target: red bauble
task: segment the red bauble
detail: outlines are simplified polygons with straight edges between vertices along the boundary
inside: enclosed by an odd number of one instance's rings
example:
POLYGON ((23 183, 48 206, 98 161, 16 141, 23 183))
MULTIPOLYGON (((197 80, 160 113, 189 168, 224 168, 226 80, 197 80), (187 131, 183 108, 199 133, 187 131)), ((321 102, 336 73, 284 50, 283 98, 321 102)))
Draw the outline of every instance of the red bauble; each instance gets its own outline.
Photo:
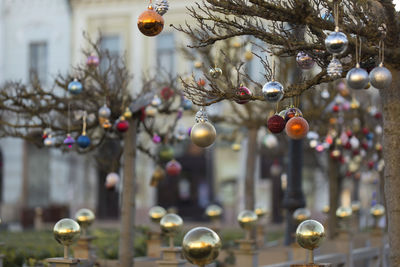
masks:
POLYGON ((375 112, 377 113, 373 116, 377 119, 381 119, 382 117, 382 113, 380 112, 375 112))
POLYGON ((365 135, 367 135, 369 133, 369 129, 365 127, 362 129, 362 133, 365 135))
POLYGON ((117 124, 116 127, 119 132, 126 132, 128 130, 129 126, 129 122, 124 118, 120 118, 120 119, 117 124))
POLYGON ((287 121, 285 129, 286 130, 286 134, 291 138, 297 140, 304 138, 307 134, 309 130, 309 126, 307 121, 304 118, 300 117, 293 117, 287 121))
POLYGON ((166 165, 166 171, 169 176, 178 176, 180 173, 182 169, 182 168, 181 164, 178 161, 174 160, 170 160, 166 165))
POLYGON ((206 85, 206 81, 203 79, 199 79, 197 83, 199 86, 204 87, 206 85))
POLYGON ((368 142, 364 141, 363 141, 361 145, 364 150, 368 150, 369 148, 368 142))
POLYGON ((375 164, 374 163, 373 161, 369 161, 368 163, 368 167, 369 169, 373 169, 375 164))
POLYGON ((351 142, 347 142, 344 146, 344 148, 350 150, 352 147, 350 143, 351 142))
POLYGON ((160 95, 161 93, 162 98, 166 100, 170 99, 174 94, 174 92, 171 88, 167 87, 166 87, 162 89, 160 95))
POLYGON ((339 105, 335 105, 332 107, 332 111, 335 112, 339 112, 340 110, 340 106, 339 105))
POLYGON ((346 134, 348 137, 352 137, 353 134, 351 130, 347 130, 346 133, 346 134))
POLYGON ((286 123, 286 122, 281 116, 277 115, 273 115, 273 116, 269 118, 267 123, 267 127, 271 132, 276 134, 282 132, 285 127, 286 123))
POLYGON ((287 110, 285 114, 285 118, 286 122, 290 120, 291 118, 296 117, 302 117, 303 115, 300 109, 293 107, 287 110))
POLYGON ((252 95, 251 91, 247 88, 243 86, 242 86, 238 88, 236 92, 237 100, 235 101, 239 104, 244 104, 248 103, 252 95))

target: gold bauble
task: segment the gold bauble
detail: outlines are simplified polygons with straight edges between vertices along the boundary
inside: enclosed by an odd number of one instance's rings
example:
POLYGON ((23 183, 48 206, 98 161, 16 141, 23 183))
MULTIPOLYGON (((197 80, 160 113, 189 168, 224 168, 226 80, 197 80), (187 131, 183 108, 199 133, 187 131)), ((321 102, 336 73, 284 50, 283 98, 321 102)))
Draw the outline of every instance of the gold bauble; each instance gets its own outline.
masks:
POLYGON ((139 17, 137 23, 139 30, 145 35, 150 37, 158 35, 163 29, 164 25, 164 21, 163 17, 153 10, 153 7, 150 5, 147 10, 142 13, 139 17))
POLYGON ((222 213, 222 208, 220 206, 216 205, 212 204, 214 205, 210 205, 206 208, 205 212, 208 217, 211 218, 211 219, 220 217, 222 213))
POLYGON ((197 123, 192 127, 190 135, 192 142, 196 145, 200 147, 207 147, 213 144, 216 138, 216 131, 213 125, 207 121, 201 121, 197 123))
POLYGON ((353 201, 351 204, 351 208, 353 213, 357 213, 359 212, 361 208, 361 204, 360 201, 353 201))
POLYGON ((112 125, 108 119, 107 119, 102 123, 102 127, 105 129, 109 129, 113 126, 112 125))
POLYGON ((95 215, 91 210, 87 209, 84 208, 77 211, 75 215, 75 218, 78 223, 82 228, 86 228, 90 226, 93 222, 95 219, 95 215))
POLYGON ((342 206, 340 207, 336 210, 336 216, 341 219, 347 219, 351 217, 352 213, 352 209, 349 207, 342 206))
POLYGON ((241 212, 240 212, 237 218, 238 221, 241 227, 242 228, 246 230, 250 230, 256 225, 258 218, 257 214, 254 212, 249 210, 245 210, 241 212))
POLYGON ((219 237, 215 232, 208 228, 202 227, 198 227, 191 230, 185 235, 183 239, 182 246, 183 256, 191 263, 199 266, 203 266, 211 263, 217 258, 219 253, 221 249, 221 241, 219 237))
POLYGON ((325 236, 325 231, 323 225, 317 221, 313 220, 307 220, 303 222, 297 227, 296 234, 296 239, 299 245, 304 248, 310 250, 312 250, 319 247, 321 243, 325 236))
POLYGON ((309 220, 311 216, 311 211, 305 208, 299 208, 295 210, 293 214, 293 219, 298 223, 300 223, 306 220, 309 220))
POLYGON ((251 61, 252 60, 254 56, 252 52, 250 51, 246 51, 244 55, 244 56, 247 61, 251 61))
POLYGON ((123 117, 125 117, 125 119, 128 119, 132 117, 132 113, 129 107, 126 107, 124 113, 123 112, 123 117))
POLYGON ((154 117, 158 112, 157 108, 154 107, 149 105, 149 106, 146 107, 145 112, 146 116, 150 117, 154 117))
POLYGON ((194 63, 194 67, 198 69, 202 67, 203 63, 200 61, 195 61, 194 63))
POLYGON ((328 214, 330 210, 330 206, 329 205, 325 205, 322 210, 323 213, 328 214))
POLYGON ((163 216, 166 215, 166 211, 163 207, 157 206, 153 206, 149 211, 149 216, 152 222, 157 223, 159 223, 163 216))
POLYGON ((385 209, 383 205, 379 204, 375 204, 375 205, 371 207, 370 212, 370 213, 374 218, 378 219, 385 215, 385 209))
POLYGON ((237 152, 241 150, 241 144, 237 143, 233 143, 231 147, 233 151, 237 152))
POLYGON ((183 225, 183 221, 181 217, 179 215, 171 213, 169 213, 162 217, 161 222, 160 220, 160 225, 162 232, 168 235, 174 235, 178 233, 181 229, 183 225))
POLYGON ((162 167, 158 166, 157 166, 152 175, 152 179, 157 180, 155 181, 159 181, 164 179, 166 174, 165 173, 164 169, 162 167))
POLYGON ((258 206, 260 207, 257 207, 254 211, 258 218, 261 218, 265 216, 268 212, 266 208, 264 207, 258 206))
POLYGON ((68 246, 72 244, 79 238, 80 232, 80 228, 79 224, 75 221, 71 219, 67 218, 63 219, 62 219, 56 223, 53 229, 53 233, 56 240, 61 244, 65 246, 68 246))

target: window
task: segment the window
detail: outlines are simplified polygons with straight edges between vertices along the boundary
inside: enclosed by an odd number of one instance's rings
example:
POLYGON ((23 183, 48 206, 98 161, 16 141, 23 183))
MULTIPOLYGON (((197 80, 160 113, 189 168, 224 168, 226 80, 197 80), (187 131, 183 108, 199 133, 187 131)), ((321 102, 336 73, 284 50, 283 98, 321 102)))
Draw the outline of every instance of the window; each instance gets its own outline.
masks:
POLYGON ((165 33, 160 35, 159 35, 156 40, 157 40, 157 46, 156 44, 157 54, 157 65, 161 70, 163 72, 167 74, 173 74, 173 76, 176 72, 175 65, 175 54, 176 52, 174 36, 172 33, 165 33))
POLYGON ((48 47, 46 42, 35 42, 29 44, 29 79, 31 80, 36 78, 40 79, 39 80, 42 84, 46 84, 47 80, 48 47))
MULTIPOLYGON (((117 57, 121 55, 122 48, 121 50, 122 45, 122 41, 120 36, 118 35, 103 35, 100 42, 100 47, 103 52, 107 51, 112 58, 117 57)), ((103 73, 109 65, 110 64, 107 58, 103 58, 100 64, 100 69, 103 73)))

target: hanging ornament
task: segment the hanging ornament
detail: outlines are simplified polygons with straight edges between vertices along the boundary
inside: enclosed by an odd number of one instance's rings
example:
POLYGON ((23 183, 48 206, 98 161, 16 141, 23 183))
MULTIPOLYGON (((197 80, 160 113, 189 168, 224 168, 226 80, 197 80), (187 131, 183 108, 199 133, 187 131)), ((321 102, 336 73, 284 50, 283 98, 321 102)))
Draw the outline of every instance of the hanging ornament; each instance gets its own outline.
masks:
POLYGON ((103 118, 109 118, 111 114, 111 110, 108 108, 106 104, 104 104, 98 111, 98 117, 103 118))
POLYGON ((313 59, 313 58, 303 51, 301 51, 297 54, 296 59, 296 61, 298 65, 301 69, 306 70, 312 69, 315 64, 315 62, 313 59))
POLYGON ((88 57, 86 61, 87 66, 91 68, 96 68, 99 64, 100 63, 99 58, 95 55, 92 55, 88 56, 88 57))
POLYGON ((187 129, 183 126, 181 125, 176 128, 175 137, 178 141, 182 141, 186 139, 187 137, 187 129))
POLYGON ((174 157, 174 151, 172 147, 168 145, 162 145, 159 149, 158 153, 159 159, 163 162, 167 162, 173 159, 174 157))
POLYGON ((116 125, 116 129, 120 132, 125 132, 127 131, 129 127, 129 123, 125 118, 124 116, 120 116, 120 117, 116 125))
POLYGON ((110 172, 106 177, 105 185, 107 189, 112 190, 110 189, 114 189, 119 182, 120 178, 118 174, 114 172, 110 172))
POLYGON ((353 97, 351 102, 350 105, 351 109, 358 109, 360 107, 360 103, 358 102, 356 98, 353 97))
POLYGON ((88 148, 91 142, 89 137, 87 136, 86 135, 86 119, 87 117, 86 110, 83 115, 83 127, 82 134, 78 137, 76 141, 79 147, 83 149, 88 148))
MULTIPOLYGON (((220 68, 216 67, 214 68, 210 68, 209 72, 210 76, 214 79, 218 79, 222 74, 222 70, 220 68)), ((203 87, 205 85, 204 83, 203 87)))
POLYGON ((157 108, 154 107, 149 105, 149 106, 146 107, 145 111, 145 115, 148 117, 155 117, 158 112, 157 108))
POLYGON ((359 63, 361 56, 361 50, 362 46, 361 39, 359 40, 360 44, 358 48, 358 42, 359 38, 357 36, 356 41, 356 67, 351 69, 347 74, 346 76, 346 80, 347 84, 350 88, 360 90, 358 89, 363 89, 367 86, 369 81, 369 77, 368 72, 360 67, 360 63, 359 63))
POLYGON ((253 53, 249 50, 248 50, 244 53, 244 57, 246 61, 251 61, 254 57, 253 53))
POLYGON ((113 126, 112 125, 108 119, 105 119, 103 123, 101 125, 103 129, 109 129, 113 126))
POLYGON ((74 94, 72 95, 77 95, 81 93, 83 89, 83 87, 81 83, 75 78, 73 81, 68 84, 68 89, 69 93, 74 94))
POLYGON ((272 134, 266 134, 263 139, 263 143, 266 148, 271 149, 276 148, 278 145, 278 140, 276 136, 272 134))
POLYGON ((67 134, 67 137, 64 139, 63 144, 69 148, 73 148, 72 147, 75 143, 75 139, 73 137, 72 138, 70 134, 67 134))
POLYGON ((192 101, 188 100, 190 99, 184 98, 182 102, 182 106, 184 110, 191 110, 193 105, 192 101))
POLYGON ((239 104, 244 104, 248 103, 250 98, 251 98, 252 94, 252 93, 247 87, 241 86, 236 90, 236 98, 238 99, 234 101, 239 104))
POLYGON ((349 141, 350 145, 351 145, 352 149, 358 149, 360 145, 360 141, 354 136, 352 136, 349 141))
POLYGON ((303 118, 298 116, 290 119, 286 124, 285 131, 286 129, 286 134, 291 138, 297 140, 304 138, 307 134, 309 130, 309 127, 308 122, 303 118))
POLYGON ((174 90, 168 87, 164 87, 161 91, 160 93, 161 97, 165 100, 169 100, 174 94, 174 90))
POLYGON ((321 91, 321 98, 326 99, 327 99, 331 96, 330 95, 329 91, 325 88, 321 91))
POLYGON ((370 72, 369 76, 372 86, 378 89, 383 89, 387 88, 391 85, 392 81, 392 75, 390 71, 385 67, 383 66, 384 58, 384 44, 381 40, 379 49, 380 53, 380 60, 381 62, 378 67, 376 67, 370 72))
POLYGON ((42 137, 43 140, 47 138, 48 136, 48 132, 45 128, 45 130, 43 130, 42 137))
POLYGON ((182 168, 181 164, 177 161, 173 159, 174 160, 169 161, 166 165, 166 173, 170 176, 178 176, 181 172, 182 168))
POLYGON ((267 123, 267 127, 272 133, 276 134, 282 132, 285 127, 286 123, 286 121, 279 115, 276 114, 274 115, 268 119, 267 123))
POLYGON ((150 37, 158 35, 163 29, 164 25, 164 20, 162 16, 156 12, 154 10, 152 5, 149 5, 147 10, 142 13, 141 14, 138 19, 137 23, 138 27, 142 34, 143 34, 150 37))
POLYGON ((241 150, 241 144, 236 142, 232 144, 231 147, 233 151, 237 152, 241 150))
POLYGON ((343 68, 341 62, 334 56, 328 65, 327 70, 327 72, 328 76, 334 79, 340 78, 342 74, 343 68))
POLYGON ((321 17, 322 19, 330 22, 333 23, 335 22, 335 20, 332 14, 333 13, 331 13, 327 11, 323 13, 321 17))
POLYGON ((263 86, 262 91, 262 93, 265 99, 270 102, 276 102, 281 101, 284 95, 284 90, 282 84, 279 84, 281 83, 274 81, 270 81, 272 82, 268 82, 263 86))
POLYGON ((300 109, 299 109, 295 107, 291 107, 286 110, 284 118, 286 122, 290 120, 291 118, 296 117, 303 117, 303 114, 300 109))
POLYGON ((214 142, 216 138, 216 131, 213 125, 209 122, 208 123, 207 115, 202 107, 202 109, 198 112, 197 113, 195 118, 196 122, 196 123, 191 129, 191 131, 190 136, 193 143, 200 147, 207 147, 214 143, 214 142))
POLYGON ((161 105, 162 101, 157 95, 155 95, 152 100, 151 103, 152 106, 155 107, 159 107, 157 106, 161 105))
POLYGON ((123 115, 125 118, 126 119, 130 119, 132 117, 132 113, 129 107, 126 107, 124 112, 123 115))
POLYGON ((49 134, 44 140, 44 145, 49 147, 50 146, 56 145, 55 144, 55 138, 51 136, 53 135, 49 134))
POLYGON ((206 82, 205 79, 199 79, 197 82, 198 86, 202 87, 206 86, 206 82))
POLYGON ((152 139, 153 143, 158 144, 162 141, 160 136, 156 134, 155 133, 152 139))
POLYGON ((343 54, 347 49, 348 45, 348 41, 347 37, 344 33, 340 32, 338 27, 336 27, 334 32, 330 33, 326 39, 325 40, 325 45, 328 52, 334 55, 336 55, 343 54))
POLYGON ((310 140, 309 144, 310 148, 316 148, 318 144, 318 141, 316 140, 310 140))
POLYGON ((169 4, 167 0, 158 0, 155 4, 155 10, 158 14, 162 16, 166 14, 169 8, 169 4))
POLYGON ((200 69, 202 66, 204 64, 200 61, 196 61, 194 62, 194 66, 196 69, 200 69))

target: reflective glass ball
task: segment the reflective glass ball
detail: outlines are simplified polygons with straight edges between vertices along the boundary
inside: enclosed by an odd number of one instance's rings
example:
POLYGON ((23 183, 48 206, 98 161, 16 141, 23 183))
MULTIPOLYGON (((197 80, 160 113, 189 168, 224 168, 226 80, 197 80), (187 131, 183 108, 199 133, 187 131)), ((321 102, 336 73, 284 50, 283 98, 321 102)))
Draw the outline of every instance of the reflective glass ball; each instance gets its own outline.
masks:
POLYGON ((77 139, 77 143, 79 147, 84 149, 85 148, 89 147, 89 146, 91 142, 89 137, 85 135, 80 135, 77 139))
POLYGON ((346 80, 347 84, 350 88, 360 90, 358 89, 363 89, 368 85, 369 81, 369 76, 367 71, 361 68, 357 67, 356 68, 352 68, 347 74, 346 76, 346 80))
POLYGON ((71 94, 76 95, 80 94, 82 92, 83 88, 82 84, 77 80, 75 78, 75 80, 69 83, 68 86, 68 90, 71 94))
POLYGON ((281 83, 274 81, 270 81, 272 82, 268 82, 263 86, 262 91, 262 93, 265 99, 270 102, 276 102, 281 101, 284 95, 284 90, 282 84, 279 84, 281 83))
POLYGON ((336 79, 341 77, 343 69, 341 62, 336 58, 333 58, 329 64, 327 68, 327 74, 332 78, 336 79))
POLYGON ((348 45, 348 41, 347 37, 344 33, 335 31, 331 33, 330 33, 326 39, 325 40, 325 45, 328 52, 332 54, 336 55, 344 53, 347 49, 348 45))
POLYGON ((306 53, 302 51, 301 51, 297 54, 296 59, 296 61, 299 67, 304 70, 308 70, 312 68, 315 64, 315 62, 313 58, 306 53))
POLYGON ((155 11, 154 11, 152 6, 149 6, 147 10, 142 13, 139 17, 137 23, 138 27, 142 34, 143 34, 150 37, 158 35, 163 30, 164 24, 164 20, 162 16, 155 11))
POLYGON ((371 71, 369 75, 371 85, 376 88, 379 89, 383 89, 387 88, 391 85, 392 81, 392 75, 390 71, 391 70, 389 70, 383 66, 378 66, 371 71))
POLYGON ((236 103, 240 104, 244 104, 248 103, 250 98, 251 98, 252 94, 250 90, 246 87, 242 86, 238 88, 236 92, 236 96, 238 99, 237 98, 236 103))

